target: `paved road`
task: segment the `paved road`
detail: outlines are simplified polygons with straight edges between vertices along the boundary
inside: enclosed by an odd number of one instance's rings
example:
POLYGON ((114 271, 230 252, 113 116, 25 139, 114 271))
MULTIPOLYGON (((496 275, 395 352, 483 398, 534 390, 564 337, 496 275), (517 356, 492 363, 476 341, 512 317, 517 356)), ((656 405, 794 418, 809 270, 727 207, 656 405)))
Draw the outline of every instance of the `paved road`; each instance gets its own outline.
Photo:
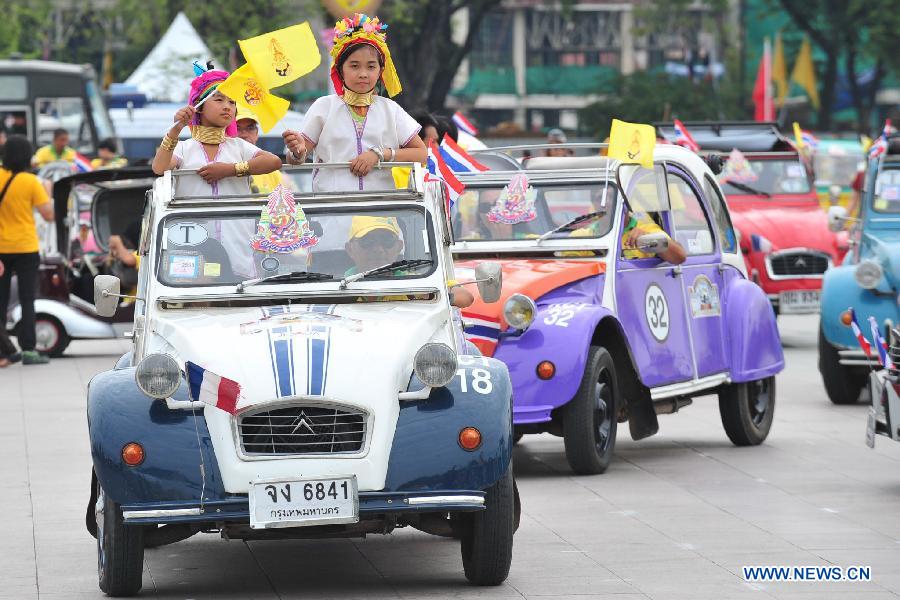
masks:
MULTIPOLYGON (((661 417, 661 434, 640 442, 620 438, 616 460, 604 476, 573 477, 566 467, 560 439, 549 436, 526 437, 514 457, 525 512, 516 540, 512 573, 504 586, 482 590, 463 581, 457 543, 411 531, 359 540, 228 543, 208 534, 146 553, 143 596, 165 598, 513 598, 642 599, 813 598, 871 600, 900 597, 900 445, 879 437, 875 451, 864 446, 865 405, 837 407, 827 402, 816 367, 815 318, 795 317, 780 320, 789 368, 778 379, 778 407, 772 434, 762 447, 735 449, 722 431, 714 398, 704 398, 675 415, 661 417), (832 565, 870 565, 872 582, 804 583, 746 583, 741 576, 742 565, 832 565)), ((0 598, 97 598, 94 542, 82 526, 91 469, 84 414, 84 390, 92 374, 109 367, 125 342, 75 342, 66 357, 46 367, 15 367, 0 371, 0 512, 5 518, 0 547, 0 598)))

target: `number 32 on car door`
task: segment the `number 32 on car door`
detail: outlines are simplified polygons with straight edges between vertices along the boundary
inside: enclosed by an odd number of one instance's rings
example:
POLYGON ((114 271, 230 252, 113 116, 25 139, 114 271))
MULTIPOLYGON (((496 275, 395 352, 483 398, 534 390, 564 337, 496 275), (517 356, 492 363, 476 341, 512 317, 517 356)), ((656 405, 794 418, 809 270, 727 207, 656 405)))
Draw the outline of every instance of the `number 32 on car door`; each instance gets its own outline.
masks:
POLYGON ((670 327, 670 317, 668 304, 663 290, 657 284, 651 284, 647 289, 645 295, 645 315, 647 323, 652 334, 657 341, 661 342, 665 341, 668 336, 670 327))

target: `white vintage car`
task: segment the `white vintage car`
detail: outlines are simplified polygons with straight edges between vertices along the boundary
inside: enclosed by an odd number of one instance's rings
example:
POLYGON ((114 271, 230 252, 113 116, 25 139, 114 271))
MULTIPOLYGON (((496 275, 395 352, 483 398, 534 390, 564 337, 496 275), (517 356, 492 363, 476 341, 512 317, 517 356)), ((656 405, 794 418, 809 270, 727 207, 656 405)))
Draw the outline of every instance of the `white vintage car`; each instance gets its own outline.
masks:
MULTIPOLYGON (((144 548, 178 541, 198 532, 218 533, 227 539, 268 539, 361 536, 409 526, 431 533, 460 538, 465 576, 476 585, 498 585, 508 576, 516 514, 512 473, 511 387, 506 366, 466 345, 448 287, 472 282, 452 282, 451 236, 443 188, 436 182, 425 183, 417 165, 408 190, 293 196, 280 187, 268 197, 178 197, 177 181, 193 172, 170 172, 155 182, 143 221, 137 299, 122 296, 116 277, 98 276, 94 295, 99 314, 113 314, 120 300, 136 302, 132 351, 90 382, 87 409, 94 472, 86 526, 97 539, 100 588, 111 596, 133 595, 140 590, 144 548)), ((481 300, 496 301, 500 292, 500 266, 482 263, 475 277, 481 300)))

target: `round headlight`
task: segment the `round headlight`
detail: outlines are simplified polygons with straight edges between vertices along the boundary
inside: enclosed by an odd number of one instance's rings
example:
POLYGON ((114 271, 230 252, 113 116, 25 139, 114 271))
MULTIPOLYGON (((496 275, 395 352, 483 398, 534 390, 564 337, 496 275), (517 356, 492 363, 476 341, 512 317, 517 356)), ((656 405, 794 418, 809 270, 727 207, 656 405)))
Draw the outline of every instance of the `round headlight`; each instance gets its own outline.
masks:
POLYGON ((144 393, 153 398, 162 399, 168 398, 177 391, 181 381, 181 371, 175 360, 167 354, 156 353, 148 355, 141 360, 136 369, 135 378, 137 385, 144 393))
POLYGON ((442 343, 428 343, 418 350, 414 359, 414 374, 426 385, 432 387, 443 387, 450 383, 458 370, 458 362, 456 353, 448 346, 442 343))
POLYGON ((883 275, 883 271, 881 267, 877 262, 870 260, 864 260, 858 264, 854 272, 854 276, 857 283, 864 289, 872 289, 876 287, 880 281, 883 275))
POLYGON ((512 328, 524 331, 531 325, 535 317, 537 310, 535 303, 530 297, 517 293, 510 296, 504 304, 503 313, 505 320, 512 328))

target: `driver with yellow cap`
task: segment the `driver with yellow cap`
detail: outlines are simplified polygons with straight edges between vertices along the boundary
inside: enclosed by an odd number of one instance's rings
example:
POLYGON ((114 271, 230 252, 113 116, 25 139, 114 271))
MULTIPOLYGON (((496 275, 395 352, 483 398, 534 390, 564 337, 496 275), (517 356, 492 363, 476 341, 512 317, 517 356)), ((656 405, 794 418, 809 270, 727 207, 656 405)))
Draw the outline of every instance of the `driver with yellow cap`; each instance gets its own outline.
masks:
MULTIPOLYGON (((256 146, 259 138, 259 121, 257 116, 251 111, 239 104, 238 105, 236 120, 238 137, 256 146)), ((251 176, 251 190, 255 193, 271 193, 279 184, 283 184, 284 180, 281 172, 277 170, 266 174, 251 176)))
MULTIPOLYGON (((352 218, 348 240, 344 247, 355 265, 346 271, 345 276, 367 271, 400 260, 404 247, 396 219, 391 217, 365 216, 359 215, 352 218)), ((451 280, 447 282, 449 289, 451 304, 458 308, 466 308, 474 302, 474 296, 462 286, 452 287, 457 285, 456 281, 451 280)), ((404 276, 411 275, 412 271, 400 268, 391 272, 395 276, 404 276)))

